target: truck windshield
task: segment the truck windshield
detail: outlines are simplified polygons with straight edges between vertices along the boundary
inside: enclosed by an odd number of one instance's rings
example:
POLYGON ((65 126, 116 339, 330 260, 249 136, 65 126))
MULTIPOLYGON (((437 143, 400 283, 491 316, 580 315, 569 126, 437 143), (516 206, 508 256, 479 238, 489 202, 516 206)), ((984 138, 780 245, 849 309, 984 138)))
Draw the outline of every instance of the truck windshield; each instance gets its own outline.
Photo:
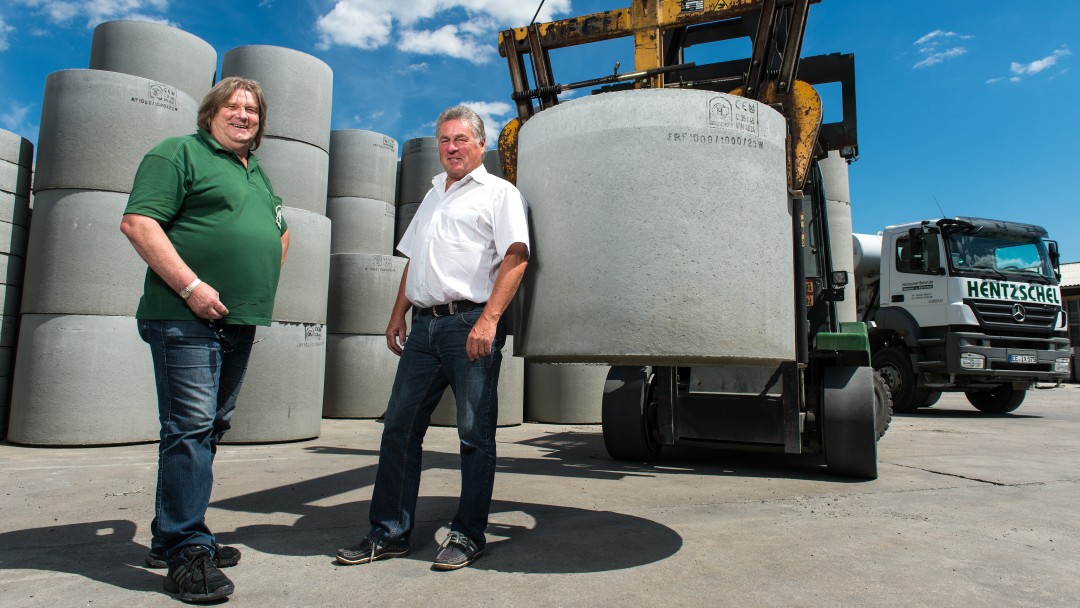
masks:
POLYGON ((1054 281, 1054 275, 1045 243, 1040 239, 1033 240, 1026 235, 1005 234, 976 230, 962 230, 947 233, 945 239, 950 267, 955 276, 992 276, 999 279, 1014 280, 1035 280, 1049 283, 1054 281))

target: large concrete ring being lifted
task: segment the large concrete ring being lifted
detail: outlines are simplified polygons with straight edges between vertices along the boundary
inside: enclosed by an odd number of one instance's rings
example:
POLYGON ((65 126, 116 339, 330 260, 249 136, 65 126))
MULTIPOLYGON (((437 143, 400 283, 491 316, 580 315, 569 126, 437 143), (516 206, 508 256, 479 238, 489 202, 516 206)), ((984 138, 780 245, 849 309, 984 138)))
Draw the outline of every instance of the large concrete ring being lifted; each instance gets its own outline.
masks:
POLYGON ((238 398, 231 430, 224 436, 224 443, 255 443, 309 439, 319 436, 322 409, 326 352, 325 325, 309 323, 274 323, 269 327, 258 327, 247 372, 238 398))
POLYGON ((91 46, 89 68, 129 74, 168 84, 188 94, 197 101, 201 101, 214 84, 217 64, 217 53, 210 44, 194 35, 167 25, 145 21, 118 20, 99 24, 94 30, 91 46))
POLYGON ((388 255, 392 254, 394 245, 396 208, 392 203, 377 199, 346 197, 332 197, 327 199, 326 215, 331 221, 331 254, 354 253, 364 253, 388 255))
MULTIPOLYGON (((513 349, 513 336, 507 336, 502 352, 503 355, 497 387, 498 401, 497 426, 513 426, 523 424, 525 371, 525 359, 511 356, 513 349)), ((431 425, 457 427, 457 409, 454 395, 451 389, 447 386, 431 418, 431 425)))
POLYGON ((94 70, 63 70, 48 75, 44 92, 34 187, 35 192, 51 189, 76 188, 129 193, 137 169, 147 151, 167 137, 189 134, 195 131, 197 103, 192 97, 172 86, 132 75, 94 70))
POLYGON ((273 317, 274 321, 325 324, 327 299, 329 287, 331 221, 324 216, 307 210, 285 207, 283 213, 290 231, 290 245, 286 261, 282 268, 276 296, 273 317))
POLYGON ((330 156, 329 181, 327 197, 353 197, 374 199, 394 203, 396 198, 397 162, 398 148, 397 141, 387 135, 363 130, 334 130, 330 136, 330 156))
POLYGON ((37 193, 27 260, 27 271, 22 308, 23 313, 134 316, 142 293, 147 266, 119 229, 127 199, 126 193, 60 189, 37 193))
POLYGON ((420 203, 432 186, 432 178, 445 171, 440 162, 438 145, 435 137, 424 137, 407 140, 402 147, 398 198, 396 203, 399 207, 411 203, 420 203))
POLYGON ((537 114, 521 128, 517 185, 530 205, 534 253, 529 267, 524 325, 517 328, 523 354, 536 362, 592 362, 616 364, 733 364, 766 365, 795 358, 791 215, 786 183, 785 144, 786 123, 780 113, 747 98, 695 90, 634 90, 573 100, 537 114))
POLYGON ((267 136, 262 141, 255 153, 264 171, 269 178, 275 194, 281 198, 284 205, 325 215, 326 210, 328 169, 330 161, 326 151, 316 146, 303 142, 267 136))
POLYGON ((328 301, 327 324, 328 331, 337 334, 384 334, 397 294, 406 263, 404 258, 387 255, 357 254, 336 254, 331 256, 330 267, 330 289, 328 301))
POLYGON ((333 82, 333 73, 330 67, 318 58, 296 50, 276 46, 252 45, 232 49, 223 56, 222 77, 235 76, 254 79, 261 84, 268 107, 265 134, 300 141, 329 151, 333 82))
POLYGON ((378 418, 385 412, 400 358, 388 349, 385 335, 353 335, 329 334, 327 341, 326 369, 324 395, 323 416, 329 418, 378 418))
POLYGON ((111 444, 153 441, 158 438, 159 430, 154 374, 149 349, 138 335, 136 321, 133 317, 23 314, 15 369, 8 440, 18 443, 55 446, 111 444))
POLYGON ((594 365, 562 365, 526 362, 524 419, 531 422, 566 424, 600 424, 605 383, 610 367, 594 365))

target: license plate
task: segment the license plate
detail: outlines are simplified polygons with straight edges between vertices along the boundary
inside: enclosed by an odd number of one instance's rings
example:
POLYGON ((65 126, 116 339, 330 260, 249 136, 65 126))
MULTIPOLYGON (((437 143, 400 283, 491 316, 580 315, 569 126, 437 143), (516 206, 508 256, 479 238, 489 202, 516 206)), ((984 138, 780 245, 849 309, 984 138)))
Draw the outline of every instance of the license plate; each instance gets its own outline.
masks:
POLYGON ((1009 363, 1028 363, 1032 364, 1037 363, 1037 357, 1034 355, 1021 355, 1013 354, 1009 356, 1009 363))

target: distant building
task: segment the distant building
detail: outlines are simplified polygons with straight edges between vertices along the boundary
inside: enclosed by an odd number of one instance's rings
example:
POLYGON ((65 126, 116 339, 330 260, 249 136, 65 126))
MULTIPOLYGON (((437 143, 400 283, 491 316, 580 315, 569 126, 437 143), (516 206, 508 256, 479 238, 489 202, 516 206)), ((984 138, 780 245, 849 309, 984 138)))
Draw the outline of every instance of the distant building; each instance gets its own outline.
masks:
POLYGON ((1069 337, 1073 348, 1072 363, 1072 382, 1078 382, 1080 373, 1080 363, 1077 358, 1080 354, 1080 262, 1060 264, 1061 278, 1060 284, 1062 295, 1063 305, 1067 312, 1069 337))

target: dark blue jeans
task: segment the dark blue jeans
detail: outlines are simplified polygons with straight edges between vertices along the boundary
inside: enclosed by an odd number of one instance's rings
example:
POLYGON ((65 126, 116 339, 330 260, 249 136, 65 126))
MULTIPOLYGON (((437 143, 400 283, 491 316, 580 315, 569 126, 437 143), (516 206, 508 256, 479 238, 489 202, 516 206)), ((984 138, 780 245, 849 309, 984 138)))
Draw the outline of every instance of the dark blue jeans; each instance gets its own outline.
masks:
POLYGON ((500 321, 491 354, 476 361, 469 361, 466 352, 466 338, 483 310, 478 310, 437 318, 429 314, 416 316, 401 356, 385 418, 378 466, 369 515, 372 528, 369 537, 374 543, 394 547, 409 547, 421 474, 422 443, 433 411, 448 384, 455 394, 461 463, 461 494, 457 511, 450 530, 462 532, 483 548, 493 488, 496 462, 497 386, 505 337, 505 321, 500 321))
POLYGON ((138 320, 139 335, 150 345, 155 370, 160 426, 159 460, 154 519, 151 524, 152 548, 170 559, 189 545, 213 546, 216 540, 204 522, 213 484, 212 466, 218 443, 229 427, 236 400, 245 374, 256 329, 251 325, 217 325, 209 321, 170 321, 138 320))

